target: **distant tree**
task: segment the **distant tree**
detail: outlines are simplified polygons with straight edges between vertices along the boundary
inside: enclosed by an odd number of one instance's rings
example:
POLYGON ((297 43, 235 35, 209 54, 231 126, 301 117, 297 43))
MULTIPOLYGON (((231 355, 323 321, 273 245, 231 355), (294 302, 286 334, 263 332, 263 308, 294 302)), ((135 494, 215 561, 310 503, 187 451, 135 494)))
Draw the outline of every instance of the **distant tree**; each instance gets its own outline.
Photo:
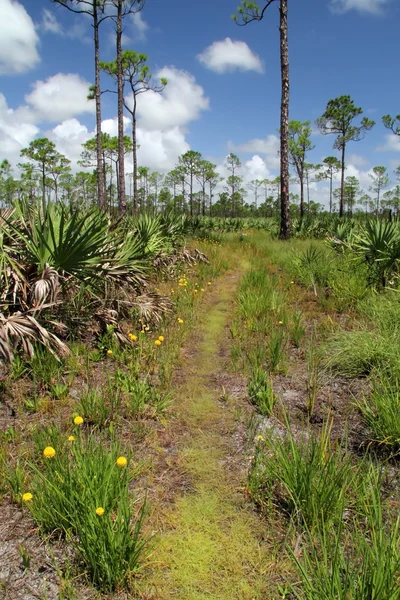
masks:
POLYGON ((255 180, 250 181, 247 185, 248 189, 253 192, 254 196, 254 200, 255 210, 259 209, 258 208, 258 203, 259 191, 262 185, 262 180, 255 179, 255 180))
POLYGON ((194 190, 193 188, 194 180, 200 171, 200 162, 202 159, 201 153, 196 151, 190 150, 179 157, 179 165, 181 168, 181 172, 185 174, 185 179, 189 186, 189 190, 190 212, 190 216, 193 216, 194 212, 194 207, 193 196, 194 190))
POLYGON ((139 205, 142 212, 146 206, 149 195, 149 179, 150 171, 149 167, 139 166, 138 169, 138 176, 141 192, 139 195, 139 205))
POLYGON ((318 181, 318 179, 322 165, 320 164, 315 165, 311 163, 304 163, 303 167, 307 193, 307 200, 308 210, 310 210, 310 184, 318 181))
POLYGON ((290 208, 289 185, 289 68, 288 35, 288 0, 264 0, 262 9, 257 2, 242 0, 241 6, 238 9, 238 13, 233 16, 236 23, 240 25, 246 25, 253 21, 261 21, 264 17, 269 6, 274 2, 279 2, 280 22, 280 50, 281 72, 281 105, 280 128, 280 181, 281 185, 280 200, 280 209, 281 213, 280 226, 280 239, 290 239, 290 208))
POLYGON ((388 114, 389 115, 385 115, 381 118, 383 123, 386 128, 391 130, 395 135, 400 136, 400 114, 394 117, 388 114))
POLYGON ((206 185, 212 178, 215 171, 216 165, 207 160, 203 159, 199 161, 199 166, 196 178, 200 186, 201 190, 201 212, 203 216, 206 214, 206 185))
POLYGON ((366 215, 367 215, 369 208, 371 204, 371 196, 366 193, 364 193, 360 191, 359 204, 364 207, 364 211, 366 215))
POLYGON ((230 153, 226 159, 226 166, 230 173, 226 180, 227 187, 230 191, 231 203, 231 213, 234 218, 237 212, 237 202, 239 201, 239 197, 238 193, 241 188, 243 181, 242 177, 237 174, 241 166, 240 160, 234 153, 230 153))
POLYGON ((14 178, 12 174, 12 169, 11 165, 7 159, 4 159, 0 164, 0 203, 9 206, 11 205, 15 197, 18 187, 18 183, 14 178))
MULTIPOLYGON (((137 161, 137 120, 136 116, 137 108, 137 99, 139 95, 150 90, 159 93, 161 93, 167 83, 166 79, 162 78, 159 85, 152 82, 152 75, 147 64, 148 56, 131 50, 124 50, 121 55, 122 79, 123 83, 129 84, 132 95, 132 103, 124 99, 124 106, 131 116, 132 128, 132 145, 133 167, 133 182, 134 212, 137 213, 137 170, 138 166, 137 161)), ((108 62, 101 62, 100 67, 118 82, 118 63, 116 59, 114 61, 108 62)))
POLYGON ((345 169, 345 153, 348 142, 362 140, 366 132, 376 125, 374 121, 370 120, 366 117, 362 117, 361 124, 357 126, 353 124, 354 119, 360 116, 363 112, 361 108, 355 106, 354 102, 348 94, 329 101, 325 111, 321 117, 316 122, 322 134, 336 134, 337 136, 334 145, 335 148, 341 151, 341 179, 340 194, 339 215, 343 217, 344 211, 344 191, 345 169))
POLYGON ((67 160, 63 155, 57 152, 55 144, 47 138, 37 138, 31 142, 27 148, 22 149, 20 155, 33 163, 34 169, 40 172, 42 185, 42 199, 44 204, 46 200, 46 178, 57 169, 63 160, 67 160))
POLYGON ((215 165, 213 165, 213 168, 207 171, 206 178, 208 185, 209 208, 209 213, 211 217, 212 214, 212 205, 213 193, 218 184, 224 180, 218 173, 215 169, 215 165))
POLYGON ((50 165, 49 170, 49 174, 53 184, 55 195, 55 200, 58 201, 58 193, 59 181, 63 182, 65 186, 67 179, 71 172, 71 161, 63 155, 57 152, 54 162, 50 165))
POLYGON ((376 213, 379 214, 380 206, 380 202, 382 190, 389 185, 389 178, 387 172, 387 168, 383 166, 377 166, 372 168, 372 173, 368 174, 372 181, 372 183, 369 190, 375 194, 376 208, 376 213))
POLYGON ((322 160, 322 169, 317 176, 317 181, 329 180, 330 184, 330 193, 329 208, 329 212, 332 213, 333 189, 333 179, 335 175, 339 172, 341 168, 341 164, 338 158, 333 156, 329 156, 322 160))
POLYGON ((349 216, 351 216, 354 208, 357 202, 357 199, 360 194, 360 183, 359 179, 354 176, 348 176, 345 180, 344 196, 344 200, 349 216))
POLYGON ((311 133, 311 125, 310 121, 303 122, 292 120, 289 123, 288 137, 289 159, 296 172, 300 186, 300 217, 303 218, 304 214, 304 183, 306 158, 307 152, 311 151, 314 147, 310 139, 311 133))
POLYGON ((155 172, 151 172, 148 178, 149 184, 150 192, 153 196, 154 202, 154 209, 157 210, 158 198, 160 189, 163 184, 165 176, 157 171, 153 171, 155 172))

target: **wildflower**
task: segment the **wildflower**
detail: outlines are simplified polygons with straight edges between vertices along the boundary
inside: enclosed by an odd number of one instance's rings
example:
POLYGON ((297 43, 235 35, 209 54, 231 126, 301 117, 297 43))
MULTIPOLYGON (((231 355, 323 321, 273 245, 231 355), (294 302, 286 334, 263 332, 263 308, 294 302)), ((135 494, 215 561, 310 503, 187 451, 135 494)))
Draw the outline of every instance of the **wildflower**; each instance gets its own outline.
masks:
POLYGON ((279 326, 280 325, 283 325, 283 321, 279 320, 281 321, 278 321, 279 326))
POLYGON ((175 293, 173 288, 172 290, 171 288, 171 294, 174 294, 175 293))
POLYGON ((31 502, 33 498, 33 495, 31 493, 27 492, 22 495, 22 501, 25 502, 31 502))
POLYGON ((117 466, 123 468, 127 466, 127 459, 125 457, 121 456, 117 458, 116 463, 117 466))
POLYGON ((145 331, 149 331, 150 327, 148 325, 144 327, 145 331))
POLYGON ((211 286, 211 282, 209 281, 207 285, 210 286, 211 286))
POLYGON ((289 282, 292 284, 294 284, 294 281, 289 282))
POLYGON ((98 507, 95 512, 96 512, 96 515, 101 516, 103 515, 105 511, 104 508, 100 507, 98 507))
POLYGON ((163 343, 158 339, 156 340, 155 340, 154 344, 157 346, 159 346, 163 343))
POLYGON ((183 323, 183 319, 179 318, 178 319, 178 323, 181 324, 183 323))
POLYGON ((199 291, 204 292, 205 291, 204 288, 200 288, 202 289, 199 291))
POLYGON ((79 425, 78 426, 83 424, 84 420, 81 416, 77 415, 74 419, 74 421, 73 421, 75 425, 79 425))
POLYGON ((143 328, 140 332, 142 334, 146 333, 145 332, 143 328))
POLYGON ((198 291, 196 288, 194 291, 195 294, 199 292, 198 291))
POLYGON ((54 457, 56 453, 55 449, 53 447, 49 446, 45 448, 43 452, 43 456, 48 459, 50 459, 54 457))
POLYGON ((257 438, 257 440, 262 441, 264 440, 262 439, 264 439, 262 435, 258 435, 257 438))
POLYGON ((109 350, 108 348, 107 353, 110 357, 113 353, 114 352, 110 349, 109 350))
POLYGON ((129 333, 129 338, 131 341, 135 341, 137 340, 137 336, 132 333, 129 333))
POLYGON ((158 339, 159 339, 160 342, 164 342, 164 338, 165 340, 164 336, 160 335, 158 339))
POLYGON ((72 442, 75 441, 75 436, 73 435, 71 435, 68 437, 68 441, 72 442))

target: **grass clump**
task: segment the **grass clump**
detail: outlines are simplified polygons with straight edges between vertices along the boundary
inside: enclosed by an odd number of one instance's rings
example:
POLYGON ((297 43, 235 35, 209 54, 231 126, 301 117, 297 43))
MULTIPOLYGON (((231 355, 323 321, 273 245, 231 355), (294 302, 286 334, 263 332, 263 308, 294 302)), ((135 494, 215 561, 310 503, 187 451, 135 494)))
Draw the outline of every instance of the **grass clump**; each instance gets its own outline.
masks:
POLYGON ((350 531, 346 532, 342 521, 337 528, 328 527, 322 522, 314 532, 306 531, 305 544, 301 559, 294 551, 290 551, 296 565, 301 583, 293 588, 294 597, 299 600, 398 600, 400 596, 399 585, 400 561, 400 517, 386 520, 383 509, 378 478, 369 489, 369 493, 364 499, 364 519, 355 518, 350 531))
POLYGON ((261 507, 270 508, 274 505, 295 520, 298 524, 313 527, 321 523, 338 522, 342 517, 344 500, 352 488, 356 487, 357 479, 352 459, 345 449, 330 442, 330 429, 332 425, 331 421, 326 423, 319 437, 310 432, 304 440, 297 441, 290 427, 286 436, 282 438, 268 438, 258 444, 249 477, 249 490, 254 499, 261 507))
POLYGON ((74 434, 66 438, 66 444, 41 447, 41 462, 30 465, 31 474, 30 491, 32 495, 28 502, 32 515, 44 534, 60 532, 71 540, 85 564, 92 582, 102 590, 112 591, 127 580, 138 567, 145 543, 141 535, 144 516, 144 507, 139 508, 134 519, 128 489, 132 475, 128 459, 120 455, 120 450, 114 443, 109 446, 93 436, 85 438, 77 428, 74 434))
POLYGON ((270 378, 269 374, 257 367, 253 371, 252 375, 248 383, 248 393, 250 399, 262 416, 271 416, 277 399, 273 391, 271 378, 270 378))
POLYGON ((395 452, 400 452, 400 399, 399 380, 383 375, 379 380, 375 380, 372 393, 358 402, 357 405, 363 417, 365 423, 368 429, 370 442, 384 446, 395 452))

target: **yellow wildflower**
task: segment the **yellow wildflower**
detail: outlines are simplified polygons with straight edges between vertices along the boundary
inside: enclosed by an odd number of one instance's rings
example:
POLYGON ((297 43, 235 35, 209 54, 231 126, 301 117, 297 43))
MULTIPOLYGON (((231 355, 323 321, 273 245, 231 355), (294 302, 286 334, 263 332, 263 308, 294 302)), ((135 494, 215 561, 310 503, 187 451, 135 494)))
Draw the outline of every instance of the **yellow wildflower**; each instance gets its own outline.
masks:
POLYGON ((53 447, 49 446, 45 448, 43 452, 43 456, 48 459, 50 459, 54 457, 56 453, 55 449, 53 447))
POLYGON ((131 341, 135 341, 137 340, 137 336, 132 333, 129 333, 129 337, 131 341))
POLYGON ((144 327, 145 331, 149 331, 150 329, 150 328, 148 325, 144 327))
POLYGON ((33 497, 33 495, 31 493, 27 492, 22 495, 22 501, 27 502, 28 502, 32 501, 33 497))
POLYGON ((202 289, 199 291, 204 292, 205 291, 204 288, 200 288, 202 289))
POLYGON ((75 436, 71 435, 68 437, 68 441, 73 442, 75 440, 75 436))
POLYGON ((78 426, 83 424, 84 420, 81 416, 77 415, 74 419, 74 421, 73 421, 75 425, 79 425, 78 426))
POLYGON ((257 440, 262 441, 264 439, 262 435, 258 435, 257 438, 257 440))
POLYGON ((123 468, 127 466, 127 459, 125 457, 121 456, 117 458, 116 463, 117 466, 123 468))
POLYGON ((156 340, 155 340, 154 344, 157 346, 159 346, 163 343, 158 339, 156 340))
POLYGON ((183 323, 183 319, 179 318, 178 319, 178 323, 181 324, 183 323))
POLYGON ((283 321, 279 320, 281 321, 278 321, 279 326, 280 325, 283 325, 283 321))
POLYGON ((165 340, 164 336, 160 335, 158 339, 159 339, 160 342, 164 342, 164 338, 165 340))
POLYGON ((210 287, 211 283, 210 280, 207 285, 209 285, 210 287))
POLYGON ((110 357, 113 353, 114 352, 110 349, 109 350, 108 348, 107 353, 110 357))
POLYGON ((103 515, 105 511, 104 508, 100 507, 98 507, 95 512, 96 512, 96 515, 101 516, 103 515))

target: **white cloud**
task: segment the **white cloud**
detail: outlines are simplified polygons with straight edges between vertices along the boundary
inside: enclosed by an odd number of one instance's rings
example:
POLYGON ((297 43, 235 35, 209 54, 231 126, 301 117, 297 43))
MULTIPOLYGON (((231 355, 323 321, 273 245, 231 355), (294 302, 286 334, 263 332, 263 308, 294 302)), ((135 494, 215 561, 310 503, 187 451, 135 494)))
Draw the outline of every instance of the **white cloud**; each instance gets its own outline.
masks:
POLYGON ((8 107, 5 96, 0 93, 0 142, 1 154, 0 159, 7 158, 14 166, 20 159, 19 155, 22 148, 26 147, 35 137, 40 130, 34 124, 27 122, 20 118, 20 114, 8 107))
POLYGON ((40 58, 37 49, 39 38, 36 32, 34 24, 31 18, 22 5, 16 1, 8 0, 0 0, 0 75, 7 75, 24 73, 32 69, 40 62, 40 58))
POLYGON ((134 30, 134 39, 137 41, 143 41, 146 39, 148 30, 149 30, 149 26, 147 22, 142 18, 142 12, 137 12, 132 15, 133 26, 134 30))
POLYGON ((95 112, 95 106, 93 101, 88 101, 87 96, 89 92, 89 82, 84 81, 78 74, 67 74, 59 73, 43 81, 36 81, 33 85, 33 91, 24 98, 35 114, 36 118, 40 121, 60 121, 68 119, 80 114, 89 113, 91 114, 95 112))
POLYGON ((41 28, 46 32, 50 32, 54 34, 62 34, 63 30, 61 25, 57 19, 54 13, 47 9, 43 9, 42 18, 41 28))
POLYGON ((348 162, 353 165, 357 167, 364 167, 368 165, 369 163, 369 159, 368 161, 365 157, 355 154, 350 154, 348 158, 348 162))
POLYGON ((389 0, 331 0, 331 5, 330 5, 332 12, 340 13, 344 13, 352 10, 356 10, 362 12, 373 14, 377 14, 381 12, 384 7, 391 1, 389 0))
POLYGON ((209 109, 209 100, 204 94, 203 88, 197 84, 195 78, 188 72, 171 67, 165 67, 155 74, 157 78, 165 77, 169 82, 161 95, 152 91, 141 94, 138 98, 137 113, 139 117, 139 126, 143 129, 150 131, 186 126, 189 122, 199 118, 202 111, 209 109))
POLYGON ((375 148, 377 151, 398 152, 400 152, 400 136, 395 135, 391 133, 389 133, 384 136, 384 143, 375 148))
POLYGON ((146 131, 142 129, 138 129, 138 142, 140 147, 138 151, 138 158, 141 165, 149 166, 152 169, 159 171, 167 171, 174 168, 180 155, 188 151, 191 148, 185 139, 185 135, 179 127, 175 127, 165 132, 161 131, 146 131))
POLYGON ((245 42, 232 40, 228 36, 225 40, 217 41, 208 46, 197 58, 203 65, 209 69, 218 73, 222 73, 231 72, 235 70, 248 71, 255 71, 261 73, 264 71, 263 64, 259 56, 252 52, 248 45, 245 42))
POLYGON ((228 147, 229 151, 236 152, 263 154, 265 155, 265 162, 269 170, 270 169, 278 169, 280 165, 280 160, 278 154, 280 143, 279 137, 273 134, 269 134, 265 139, 253 139, 243 144, 236 145, 230 141, 228 143, 228 147))
POLYGON ((77 166, 77 161, 80 160, 80 155, 82 151, 82 144, 95 135, 95 132, 89 132, 88 128, 79 122, 75 117, 64 121, 56 126, 50 131, 45 132, 44 136, 48 138, 55 143, 57 150, 63 154, 72 161, 72 165, 75 169, 77 166))
POLYGON ((244 178, 245 182, 249 182, 256 179, 261 180, 269 178, 271 174, 264 160, 258 155, 254 155, 250 160, 245 163, 244 168, 245 166, 244 178))

